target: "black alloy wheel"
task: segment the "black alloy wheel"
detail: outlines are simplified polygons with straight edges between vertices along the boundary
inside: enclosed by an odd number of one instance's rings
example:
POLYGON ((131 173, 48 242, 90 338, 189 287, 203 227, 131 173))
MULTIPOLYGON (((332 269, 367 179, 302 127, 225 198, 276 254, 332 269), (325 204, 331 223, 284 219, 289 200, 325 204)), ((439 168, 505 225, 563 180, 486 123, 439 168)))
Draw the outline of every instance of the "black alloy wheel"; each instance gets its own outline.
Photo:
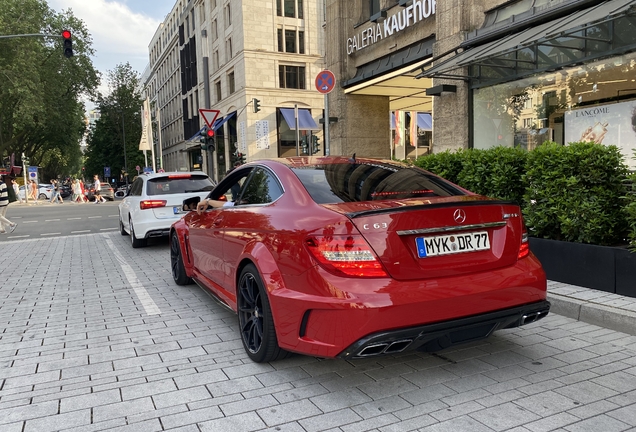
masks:
POLYGON ((257 270, 253 264, 249 264, 241 271, 237 293, 237 310, 242 342, 248 355, 256 363, 267 362, 284 358, 289 354, 278 346, 273 319, 267 294, 257 270))
POLYGON ((182 256, 178 237, 176 233, 172 233, 170 242, 171 246, 170 251, 171 268, 172 274, 174 280, 177 285, 186 285, 190 284, 194 281, 189 277, 186 274, 185 268, 182 256))

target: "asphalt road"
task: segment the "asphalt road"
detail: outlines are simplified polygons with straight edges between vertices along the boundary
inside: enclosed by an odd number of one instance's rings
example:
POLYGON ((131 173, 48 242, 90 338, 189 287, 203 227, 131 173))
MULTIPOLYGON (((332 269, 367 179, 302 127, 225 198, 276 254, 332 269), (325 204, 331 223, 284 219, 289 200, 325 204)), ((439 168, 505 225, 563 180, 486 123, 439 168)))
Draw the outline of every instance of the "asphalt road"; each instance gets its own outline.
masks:
POLYGON ((7 218, 19 225, 14 232, 4 235, 0 235, 0 242, 22 239, 28 239, 50 237, 62 237, 72 235, 107 232, 118 230, 118 208, 119 200, 98 204, 92 203, 78 204, 65 200, 64 204, 52 204, 40 201, 37 205, 31 205, 12 203, 7 212, 7 218))

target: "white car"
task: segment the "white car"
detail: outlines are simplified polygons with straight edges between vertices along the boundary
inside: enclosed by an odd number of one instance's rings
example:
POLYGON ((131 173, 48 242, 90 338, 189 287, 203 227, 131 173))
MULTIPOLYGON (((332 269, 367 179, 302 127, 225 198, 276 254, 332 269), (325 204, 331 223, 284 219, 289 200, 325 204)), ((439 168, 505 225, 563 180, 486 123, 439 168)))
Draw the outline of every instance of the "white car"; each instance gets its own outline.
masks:
POLYGON ((132 184, 127 194, 119 205, 119 218, 120 234, 125 235, 130 235, 133 249, 145 246, 149 237, 168 236, 172 223, 181 218, 185 212, 182 209, 183 200, 191 197, 198 196, 203 200, 214 187, 214 183, 204 172, 165 172, 140 175, 132 184))
MULTIPOLYGON (((39 188, 38 195, 38 199, 43 200, 50 200, 53 189, 53 185, 49 184, 39 184, 38 187, 39 188)), ((25 186, 23 185, 19 187, 19 195, 21 199, 25 200, 25 186)))

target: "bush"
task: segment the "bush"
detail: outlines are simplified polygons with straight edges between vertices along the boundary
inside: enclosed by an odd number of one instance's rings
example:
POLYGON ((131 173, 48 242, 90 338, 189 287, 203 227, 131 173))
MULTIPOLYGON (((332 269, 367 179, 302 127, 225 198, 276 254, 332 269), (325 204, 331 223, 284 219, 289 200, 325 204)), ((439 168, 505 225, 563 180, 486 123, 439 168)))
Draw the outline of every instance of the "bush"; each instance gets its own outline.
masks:
POLYGON ((629 177, 627 182, 628 188, 626 198, 625 215, 628 227, 627 237, 630 247, 633 251, 636 251, 636 172, 629 177))
POLYGON ((415 165, 429 171, 454 183, 458 184, 458 173, 462 170, 463 162, 466 151, 460 150, 451 153, 449 150, 443 152, 421 156, 414 163, 415 165))
POLYGON ((525 171, 527 152, 521 149, 504 147, 496 147, 485 150, 462 150, 452 153, 448 151, 440 153, 423 156, 416 160, 415 164, 463 187, 473 192, 491 197, 512 201, 521 205, 525 189, 523 181, 523 175, 525 171))
POLYGON ((474 150, 466 152, 463 167, 458 176, 458 184, 473 192, 491 197, 512 201, 522 206, 525 187, 523 176, 525 172, 528 152, 519 148, 499 147, 494 147, 486 150, 474 150))
POLYGON ((625 209, 625 179, 628 172, 617 147, 581 142, 564 146, 554 143, 547 143, 528 153, 524 215, 532 236, 558 240, 605 245, 616 245, 622 242, 627 231, 627 223, 625 209))

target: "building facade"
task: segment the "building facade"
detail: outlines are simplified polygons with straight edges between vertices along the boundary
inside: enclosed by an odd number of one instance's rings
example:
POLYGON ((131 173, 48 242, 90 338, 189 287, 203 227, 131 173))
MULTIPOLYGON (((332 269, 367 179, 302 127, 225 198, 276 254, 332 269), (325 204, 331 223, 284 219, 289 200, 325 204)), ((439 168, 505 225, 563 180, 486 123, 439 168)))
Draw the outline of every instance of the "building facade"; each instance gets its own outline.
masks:
POLYGON ((316 91, 313 78, 324 68, 324 3, 316 0, 233 0, 179 0, 157 32, 150 45, 150 62, 153 73, 149 81, 149 92, 160 113, 163 168, 167 170, 189 170, 202 169, 218 180, 232 167, 235 161, 322 153, 324 96, 316 91), (215 136, 215 151, 202 150, 198 135, 206 123, 199 113, 199 109, 214 110, 211 120, 215 136))
POLYGON ((454 0, 439 2, 432 0, 327 0, 327 41, 326 66, 334 71, 341 85, 330 98, 329 111, 339 117, 331 141, 333 150, 348 153, 357 149, 374 156, 414 157, 425 152, 464 148, 487 148, 499 145, 531 149, 548 139, 563 144, 581 140, 618 145, 632 168, 636 168, 633 153, 636 142, 636 2, 632 0, 589 1, 585 0, 454 0), (430 135, 426 136, 428 125, 422 114, 429 114, 432 119, 430 135), (371 124, 377 125, 371 131, 366 128, 371 124))

